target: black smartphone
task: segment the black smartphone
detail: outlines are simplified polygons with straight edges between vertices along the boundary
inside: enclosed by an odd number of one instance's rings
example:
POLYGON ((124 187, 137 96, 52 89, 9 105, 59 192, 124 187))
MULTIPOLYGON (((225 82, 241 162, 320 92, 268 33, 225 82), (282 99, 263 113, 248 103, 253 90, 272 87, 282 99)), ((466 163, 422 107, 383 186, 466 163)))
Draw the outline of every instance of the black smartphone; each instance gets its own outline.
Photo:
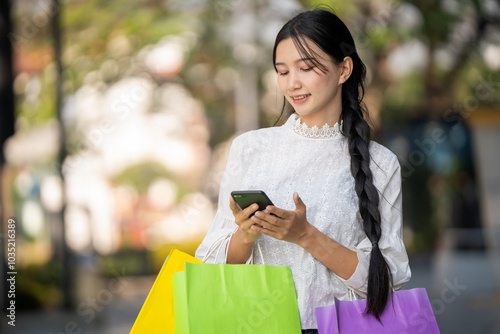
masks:
POLYGON ((254 203, 258 203, 259 207, 258 211, 264 211, 268 205, 274 205, 267 195, 263 191, 259 190, 246 190, 244 191, 234 191, 230 193, 232 197, 242 210, 246 208, 254 203))

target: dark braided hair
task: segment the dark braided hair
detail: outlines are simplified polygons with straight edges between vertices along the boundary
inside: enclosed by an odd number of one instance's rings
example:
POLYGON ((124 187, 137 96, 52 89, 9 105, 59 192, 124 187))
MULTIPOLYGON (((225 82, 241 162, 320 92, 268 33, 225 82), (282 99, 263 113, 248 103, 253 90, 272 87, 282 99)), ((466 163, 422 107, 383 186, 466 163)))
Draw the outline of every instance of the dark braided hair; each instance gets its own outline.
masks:
MULTIPOLYGON (((318 69, 326 73, 328 69, 318 61, 318 57, 308 45, 308 41, 312 41, 331 57, 336 64, 340 64, 346 56, 353 60, 353 68, 350 76, 342 85, 342 109, 340 117, 342 121, 342 133, 348 138, 348 147, 351 159, 351 172, 355 182, 355 190, 358 197, 359 212, 362 219, 364 232, 372 243, 368 279, 367 303, 365 313, 374 315, 380 322, 380 317, 386 306, 392 282, 389 268, 378 246, 381 235, 381 219, 379 209, 379 194, 373 183, 373 178, 370 166, 370 127, 366 121, 367 111, 362 101, 364 94, 363 82, 366 75, 366 68, 356 51, 354 40, 345 24, 334 14, 329 11, 317 9, 299 14, 286 23, 277 35, 273 51, 273 63, 276 59, 276 50, 280 41, 291 38, 300 53, 311 60, 318 69)), ((285 100, 282 111, 282 116, 287 103, 285 100)))

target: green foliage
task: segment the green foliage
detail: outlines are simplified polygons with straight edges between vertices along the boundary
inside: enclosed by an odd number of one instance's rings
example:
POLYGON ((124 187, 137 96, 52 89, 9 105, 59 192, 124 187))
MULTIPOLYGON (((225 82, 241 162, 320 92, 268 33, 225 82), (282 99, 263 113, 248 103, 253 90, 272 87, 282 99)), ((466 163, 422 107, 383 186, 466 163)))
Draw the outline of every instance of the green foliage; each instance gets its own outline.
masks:
POLYGON ((410 73, 408 76, 394 84, 389 86, 384 92, 383 99, 384 110, 383 117, 395 123, 402 123, 408 118, 409 111, 413 110, 419 106, 421 102, 425 97, 425 88, 422 73, 410 73))
POLYGON ((333 10, 337 15, 344 16, 350 16, 359 10, 359 9, 355 1, 328 0, 327 1, 315 0, 299 0, 298 2, 304 7, 302 8, 308 9, 323 8, 329 10, 333 10))
POLYGON ((16 289, 16 304, 19 309, 28 309, 53 308, 60 305, 62 298, 61 293, 59 289, 61 284, 62 270, 61 264, 56 261, 52 261, 43 265, 31 265, 25 268, 18 268, 17 272, 16 289))
MULTIPOLYGON (((109 43, 113 37, 124 36, 130 44, 128 54, 119 55, 118 63, 119 67, 117 76, 110 79, 116 80, 128 73, 131 65, 128 57, 136 53, 146 45, 156 43, 167 35, 178 34, 196 27, 196 18, 188 12, 171 12, 167 3, 150 0, 111 2, 73 0, 61 5, 60 12, 65 95, 71 94, 81 87, 87 74, 100 69, 102 64, 109 59, 116 59, 116 56, 110 48, 109 43)), ((16 118, 23 118, 23 126, 28 128, 55 118, 55 90, 53 58, 53 39, 49 16, 45 25, 35 24, 32 9, 26 2, 19 2, 14 13, 14 33, 20 38, 15 46, 22 58, 27 56, 42 59, 40 73, 35 73, 41 80, 40 94, 30 99, 22 92, 17 94, 16 118), (33 36, 25 34, 27 27, 33 30, 33 36)))

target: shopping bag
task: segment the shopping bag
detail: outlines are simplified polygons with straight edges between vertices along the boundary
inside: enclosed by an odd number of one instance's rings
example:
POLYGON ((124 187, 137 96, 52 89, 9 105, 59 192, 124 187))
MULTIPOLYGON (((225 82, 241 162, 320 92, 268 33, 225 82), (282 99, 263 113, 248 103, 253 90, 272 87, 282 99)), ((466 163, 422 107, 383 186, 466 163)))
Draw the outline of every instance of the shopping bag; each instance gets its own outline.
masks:
POLYGON ((379 322, 374 316, 370 315, 365 316, 366 299, 350 301, 344 301, 336 299, 334 305, 325 306, 316 308, 316 313, 318 329, 318 334, 332 334, 369 333, 373 334, 382 333, 386 334, 390 333, 407 334, 420 333, 433 334, 440 333, 425 288, 416 288, 409 290, 402 290, 391 293, 389 296, 388 302, 379 322))
POLYGON ((187 301, 186 280, 185 271, 181 271, 173 274, 173 287, 174 308, 175 330, 175 334, 189 334, 188 314, 187 305, 187 301))
POLYGON ((176 249, 172 249, 165 261, 143 305, 130 332, 132 334, 156 333, 175 334, 173 299, 173 291, 172 274, 184 270, 184 265, 186 262, 199 263, 203 262, 190 255, 176 249))
POLYGON ((176 334, 277 334, 283 333, 290 334, 301 334, 301 328, 296 294, 291 271, 288 267, 261 265, 196 264, 186 263, 185 272, 174 273, 174 305, 176 321, 176 334))

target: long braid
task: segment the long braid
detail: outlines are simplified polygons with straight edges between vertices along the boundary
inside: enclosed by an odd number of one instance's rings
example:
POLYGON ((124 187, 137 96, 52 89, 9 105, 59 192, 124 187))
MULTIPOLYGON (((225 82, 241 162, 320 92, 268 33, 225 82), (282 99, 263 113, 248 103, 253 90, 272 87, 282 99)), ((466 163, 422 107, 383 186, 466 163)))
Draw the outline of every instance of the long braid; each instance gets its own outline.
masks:
POLYGON ((351 158, 351 172, 355 181, 355 191, 358 197, 359 212, 362 219, 364 232, 372 243, 369 269, 366 313, 374 315, 379 321, 386 305, 391 283, 390 269, 378 246, 381 235, 381 218, 379 208, 379 194, 373 183, 373 178, 370 166, 370 155, 369 151, 370 135, 370 128, 364 117, 364 110, 357 96, 353 96, 358 92, 358 87, 354 90, 349 87, 347 81, 343 88, 343 108, 341 116, 343 123, 343 131, 348 139, 348 147, 351 158))

